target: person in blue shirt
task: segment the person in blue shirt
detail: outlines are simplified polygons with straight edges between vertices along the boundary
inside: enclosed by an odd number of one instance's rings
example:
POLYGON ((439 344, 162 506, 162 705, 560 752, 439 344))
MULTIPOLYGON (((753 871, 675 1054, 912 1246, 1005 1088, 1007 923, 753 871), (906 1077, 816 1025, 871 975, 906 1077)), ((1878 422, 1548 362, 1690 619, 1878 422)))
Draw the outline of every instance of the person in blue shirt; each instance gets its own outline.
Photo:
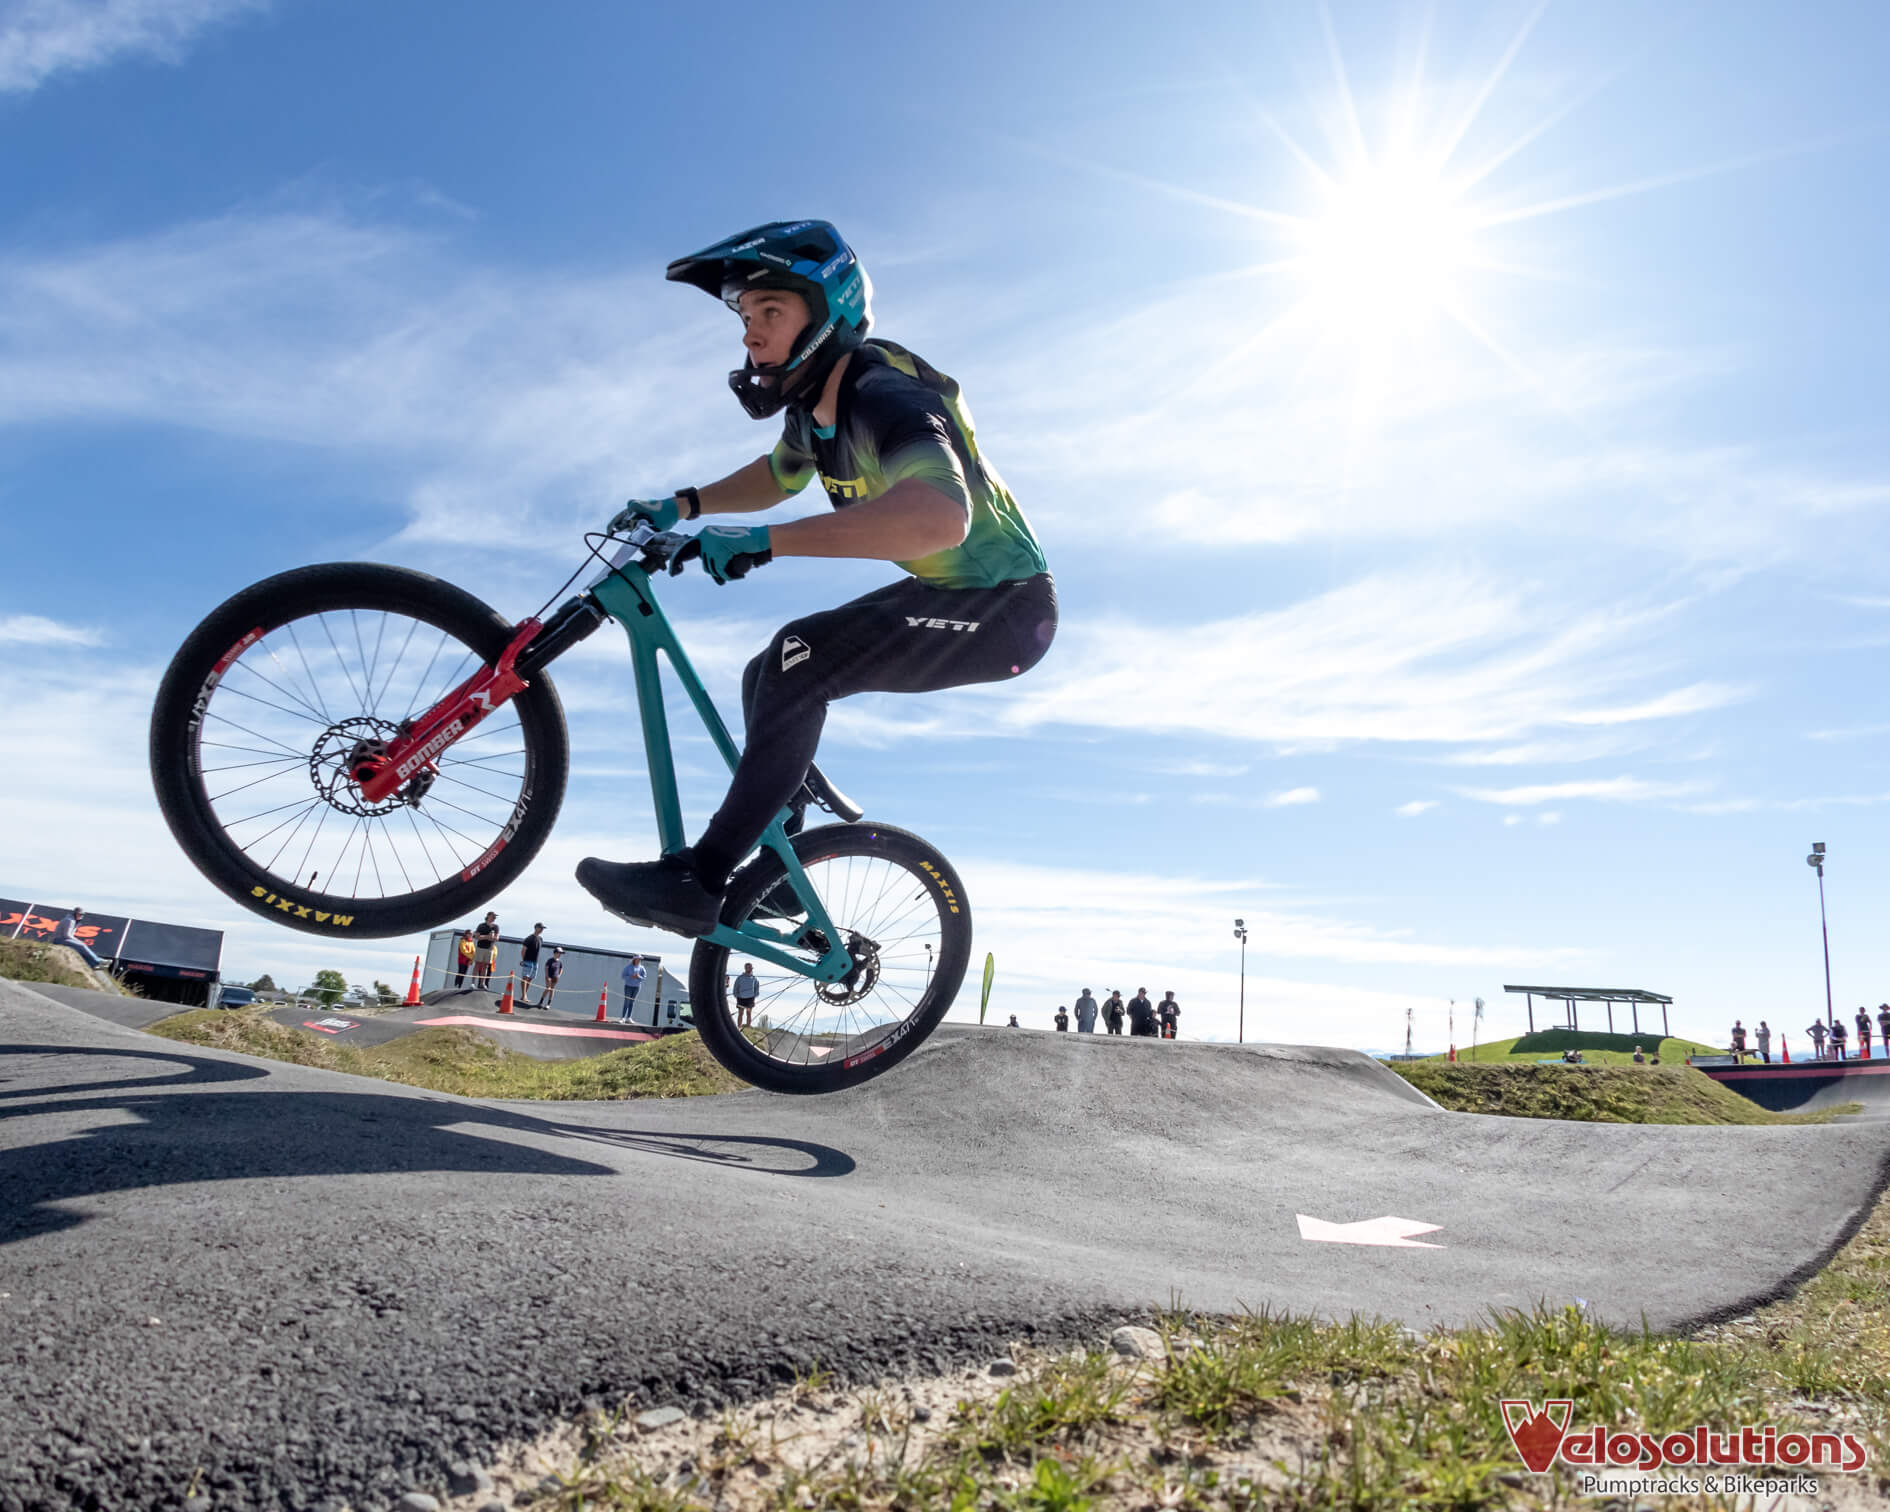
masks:
POLYGON ((626 1023, 633 1022, 634 1007, 638 994, 646 976, 641 955, 633 955, 622 971, 623 1002, 621 1020, 626 1023))

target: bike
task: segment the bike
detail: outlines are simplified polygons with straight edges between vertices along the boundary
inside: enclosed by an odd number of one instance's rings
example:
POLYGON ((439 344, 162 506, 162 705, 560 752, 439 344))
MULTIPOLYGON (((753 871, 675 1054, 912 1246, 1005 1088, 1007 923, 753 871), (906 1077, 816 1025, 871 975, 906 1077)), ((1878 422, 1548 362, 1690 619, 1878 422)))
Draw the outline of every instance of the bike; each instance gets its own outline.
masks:
MULTIPOLYGON (((570 738, 548 665, 611 619, 627 632, 661 849, 667 855, 685 844, 658 652, 732 771, 740 754, 657 600, 653 583, 687 539, 639 524, 624 535, 588 539, 603 571, 552 613, 513 624, 462 588, 417 571, 360 562, 309 566, 274 576, 230 597, 195 629, 170 663, 153 707, 149 757, 159 805, 178 844, 214 886, 244 907, 287 926, 336 939, 380 938, 431 929, 470 915, 520 876, 545 843, 564 801, 570 738)), ((891 1068, 920 1045, 950 1009, 971 957, 971 917, 963 886, 948 860, 916 834, 872 822, 816 769, 729 882, 719 923, 694 943, 689 981, 694 1018, 706 1046, 734 1075, 773 1092, 820 1093, 855 1085, 891 1068), (730 955, 766 966, 751 1026, 739 1026, 731 986, 730 955), (799 829, 808 806, 828 810, 838 822, 799 829)))

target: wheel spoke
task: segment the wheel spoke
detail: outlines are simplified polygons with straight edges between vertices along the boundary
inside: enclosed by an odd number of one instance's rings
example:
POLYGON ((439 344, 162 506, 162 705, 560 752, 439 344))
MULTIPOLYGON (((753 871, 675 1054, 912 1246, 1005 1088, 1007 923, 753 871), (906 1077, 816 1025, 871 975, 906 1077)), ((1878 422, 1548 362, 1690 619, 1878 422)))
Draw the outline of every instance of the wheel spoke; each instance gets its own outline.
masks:
POLYGON ((353 676, 349 668, 324 614, 318 614, 316 618, 334 652, 337 663, 346 679, 357 706, 365 707, 365 702, 359 690, 355 685, 353 676))
POLYGON ((311 667, 296 635, 294 621, 282 627, 287 629, 309 683, 316 702, 328 723, 334 723, 328 714, 320 693, 320 684, 311 667))

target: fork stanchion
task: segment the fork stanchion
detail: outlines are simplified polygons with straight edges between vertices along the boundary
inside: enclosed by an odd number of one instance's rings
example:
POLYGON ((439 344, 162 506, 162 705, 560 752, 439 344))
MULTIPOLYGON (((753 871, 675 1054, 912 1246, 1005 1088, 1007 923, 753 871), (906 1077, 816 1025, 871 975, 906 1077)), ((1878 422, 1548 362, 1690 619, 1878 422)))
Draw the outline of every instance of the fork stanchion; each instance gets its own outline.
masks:
POLYGON ((496 1011, 500 1014, 512 1014, 514 1010, 513 973, 508 971, 507 984, 496 1011))
POLYGON ((596 1012, 595 1021, 601 1023, 606 1021, 607 1017, 608 995, 608 986, 600 987, 600 997, 596 1012))
POLYGON ((415 1006, 420 1004, 420 956, 415 956, 412 978, 403 1006, 415 1006))

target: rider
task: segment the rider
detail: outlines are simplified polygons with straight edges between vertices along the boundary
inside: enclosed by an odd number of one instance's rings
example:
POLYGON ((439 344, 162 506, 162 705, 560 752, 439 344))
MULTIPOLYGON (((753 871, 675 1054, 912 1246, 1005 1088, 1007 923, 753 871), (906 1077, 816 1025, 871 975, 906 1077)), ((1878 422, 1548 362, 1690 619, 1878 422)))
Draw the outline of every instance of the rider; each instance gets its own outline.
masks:
POLYGON ((747 360, 728 380, 747 414, 761 420, 786 410, 783 434, 772 450, 720 480, 661 499, 632 501, 610 523, 617 532, 645 519, 662 531, 705 515, 744 515, 772 508, 819 477, 835 512, 772 525, 707 525, 672 558, 672 572, 696 556, 718 584, 780 557, 856 558, 894 562, 905 576, 848 604, 791 621, 746 668, 741 686, 747 741, 727 796, 695 845, 643 864, 582 860, 576 878, 609 909, 627 919, 693 936, 715 927, 728 877, 784 807, 804 808, 803 787, 831 701, 860 692, 929 692, 1018 676, 1039 662, 1056 631, 1056 595, 1044 556, 1018 505, 981 453, 957 383, 894 342, 869 337, 871 285, 857 258, 831 224, 809 220, 758 226, 670 264, 666 276, 718 296, 741 316, 747 360))

